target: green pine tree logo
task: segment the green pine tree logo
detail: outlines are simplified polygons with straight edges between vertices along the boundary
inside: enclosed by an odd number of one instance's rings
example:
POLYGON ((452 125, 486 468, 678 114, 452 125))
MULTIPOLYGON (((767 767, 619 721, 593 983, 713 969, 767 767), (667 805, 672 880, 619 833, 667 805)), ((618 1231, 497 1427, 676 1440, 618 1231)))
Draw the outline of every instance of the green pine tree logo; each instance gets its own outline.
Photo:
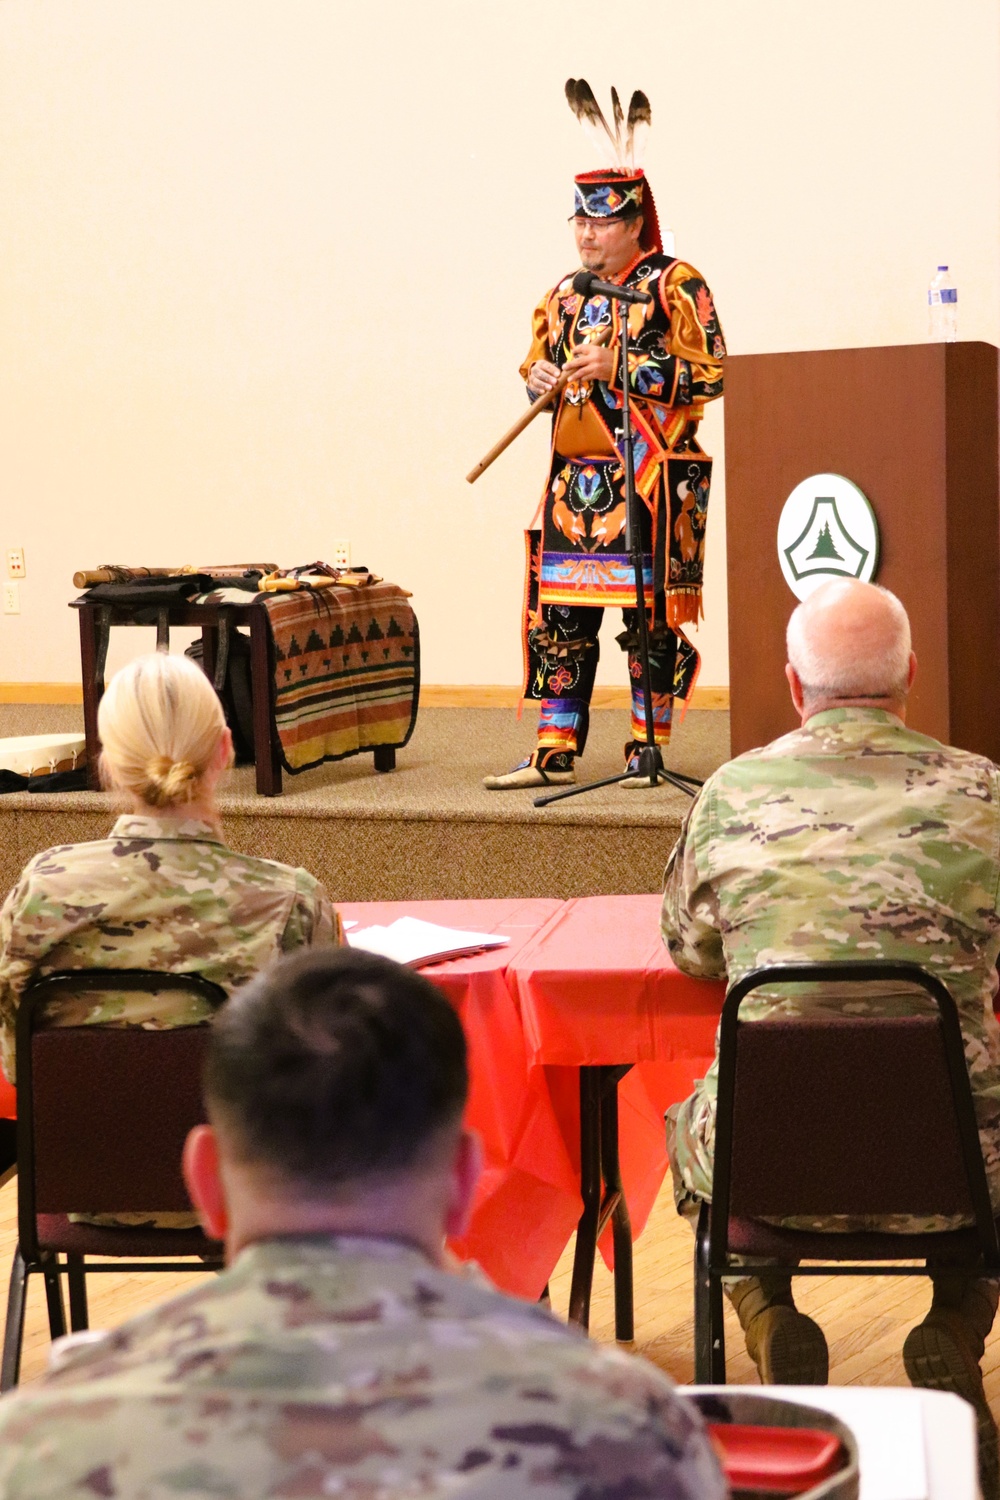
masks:
POLYGON ((844 560, 836 548, 827 521, 820 532, 814 549, 807 560, 825 559, 843 562, 844 560))

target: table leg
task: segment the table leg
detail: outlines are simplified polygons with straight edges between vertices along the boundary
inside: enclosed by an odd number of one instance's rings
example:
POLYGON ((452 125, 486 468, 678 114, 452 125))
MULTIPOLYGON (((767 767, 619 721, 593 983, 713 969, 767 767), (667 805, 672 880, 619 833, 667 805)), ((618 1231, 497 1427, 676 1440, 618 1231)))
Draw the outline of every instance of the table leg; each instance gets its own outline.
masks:
POLYGON ((282 791, 282 771, 273 737, 272 686, 269 645, 269 628, 264 606, 260 605, 250 612, 251 660, 251 676, 253 700, 254 746, 257 794, 268 796, 280 795, 282 791))
POLYGON ((621 1178, 618 1145, 618 1083, 624 1071, 609 1068, 600 1070, 604 1073, 601 1110, 601 1153, 602 1173, 606 1186, 606 1199, 612 1219, 614 1254, 615 1328, 617 1341, 631 1341, 634 1336, 632 1236, 630 1219, 621 1178))
POLYGON ((210 681, 214 683, 216 672, 216 666, 218 639, 218 626, 205 624, 201 628, 203 670, 210 681))
POLYGON ((631 1341, 634 1335, 632 1242, 630 1220, 621 1179, 618 1146, 618 1085, 632 1065, 581 1066, 580 1092, 581 1194, 585 1206, 578 1225, 571 1284, 569 1319, 588 1329, 593 1274, 598 1241, 608 1222, 612 1223, 614 1242, 615 1328, 618 1341, 631 1341))
POLYGON ((570 1292, 569 1319, 585 1329, 589 1327, 590 1302, 599 1228, 602 1183, 601 1162, 601 1085, 600 1067, 582 1066, 580 1070, 580 1120, 581 1194, 584 1206, 578 1225, 570 1292))
POLYGON ((87 756, 88 786, 94 790, 101 790, 98 767, 101 748, 97 724, 97 711, 104 687, 103 672, 98 673, 97 656, 96 606, 84 605, 79 610, 79 620, 84 724, 87 756))

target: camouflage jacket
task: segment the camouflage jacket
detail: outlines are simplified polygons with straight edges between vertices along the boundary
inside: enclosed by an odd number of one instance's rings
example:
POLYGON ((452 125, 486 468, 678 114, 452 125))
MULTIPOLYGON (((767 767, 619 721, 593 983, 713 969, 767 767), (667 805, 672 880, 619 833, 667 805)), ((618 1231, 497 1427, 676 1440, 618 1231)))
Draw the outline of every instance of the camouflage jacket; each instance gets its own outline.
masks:
MULTIPOLYGON (((728 763, 707 781, 689 813, 666 870, 662 930, 673 960, 685 973, 736 980, 760 964, 823 958, 881 957, 913 962, 940 973, 958 1006, 992 1198, 1000 1208, 1000 1029, 993 1013, 1000 945, 1000 774, 992 762, 913 732, 893 715, 875 708, 843 708, 817 713, 803 728, 728 763)), ((668 1137, 679 1207, 711 1195, 717 1072, 715 1063, 690 1098, 670 1110, 668 1137)), ((750 996, 741 1009, 741 1019, 826 1007, 899 1012, 925 1003, 910 995, 882 992, 859 1003, 858 991, 799 994, 786 990, 750 996)), ((898 1216, 878 1222, 891 1229, 949 1228, 949 1220, 905 1220, 898 1216)), ((853 1220, 822 1227, 855 1227, 853 1220)))
POLYGON ((670 1500, 721 1500, 726 1491, 695 1406, 675 1393, 668 1378, 637 1358, 599 1347, 539 1309, 435 1267, 417 1249, 394 1241, 310 1236, 263 1241, 243 1250, 230 1269, 125 1324, 102 1341, 72 1351, 58 1369, 0 1401, 0 1492, 9 1500, 76 1494, 129 1497, 182 1494, 194 1500, 251 1500, 266 1496, 411 1497, 496 1500, 614 1494, 670 1500))
MULTIPOLYGON (((231 992, 279 955, 303 945, 341 941, 340 924, 323 888, 307 871, 231 851, 208 823, 129 815, 118 818, 108 839, 60 846, 37 855, 27 866, 0 911, 0 1057, 6 1077, 14 1082, 14 1025, 20 995, 33 978, 58 969, 128 967, 198 972, 231 992)), ((56 1025, 105 1024, 185 1025, 205 1019, 205 1010, 195 1001, 183 996, 111 995, 92 994, 77 1004, 62 1001, 51 1019, 56 1025)))

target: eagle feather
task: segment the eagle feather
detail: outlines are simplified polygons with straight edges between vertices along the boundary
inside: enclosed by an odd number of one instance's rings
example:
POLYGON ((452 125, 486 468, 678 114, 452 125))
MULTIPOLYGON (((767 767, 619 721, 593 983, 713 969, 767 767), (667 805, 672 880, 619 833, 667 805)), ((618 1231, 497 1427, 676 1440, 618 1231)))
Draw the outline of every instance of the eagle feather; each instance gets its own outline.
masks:
POLYGON ((632 95, 628 112, 624 156, 625 162, 630 169, 637 170, 642 166, 651 123, 651 109, 649 101, 644 92, 637 90, 632 95))
POLYGON ((565 90, 568 103, 587 134, 600 157, 599 166, 620 166, 618 144, 599 106, 589 83, 583 79, 576 80, 571 78, 566 81, 565 90))
POLYGON ((611 90, 612 108, 612 115, 617 158, 619 166, 626 166, 625 146, 623 128, 625 122, 622 108, 616 87, 612 86, 611 90))

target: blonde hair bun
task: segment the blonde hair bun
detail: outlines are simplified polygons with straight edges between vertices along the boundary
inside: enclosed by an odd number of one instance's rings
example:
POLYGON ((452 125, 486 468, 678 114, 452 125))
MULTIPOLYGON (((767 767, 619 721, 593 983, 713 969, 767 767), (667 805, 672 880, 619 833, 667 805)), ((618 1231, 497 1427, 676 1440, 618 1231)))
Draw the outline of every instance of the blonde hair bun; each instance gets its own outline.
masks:
POLYGON ((100 701, 97 724, 103 748, 101 765, 105 783, 126 791, 150 808, 170 808, 200 799, 204 774, 217 763, 219 745, 226 728, 221 703, 204 672, 186 657, 157 653, 135 659, 113 677, 100 701))
POLYGON ((166 756, 153 757, 147 766, 147 782, 141 794, 144 800, 154 807, 164 807, 191 801, 196 791, 199 773, 189 760, 172 761, 166 756))

